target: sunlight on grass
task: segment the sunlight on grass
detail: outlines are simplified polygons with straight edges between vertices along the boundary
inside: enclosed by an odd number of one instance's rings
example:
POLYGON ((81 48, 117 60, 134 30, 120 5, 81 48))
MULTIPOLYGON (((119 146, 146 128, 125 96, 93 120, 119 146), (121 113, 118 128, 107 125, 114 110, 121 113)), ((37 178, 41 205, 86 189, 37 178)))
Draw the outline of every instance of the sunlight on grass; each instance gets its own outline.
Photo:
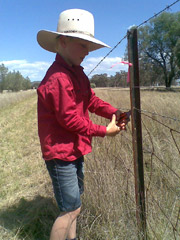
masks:
MULTIPOLYGON (((51 227, 58 213, 58 209, 55 202, 49 177, 42 159, 37 130, 37 120, 36 107, 37 100, 36 91, 24 93, 20 96, 10 92, 4 99, 0 94, 0 134, 1 138, 0 147, 0 154, 1 158, 0 165, 0 220, 1 224, 0 231, 0 240, 48 240, 51 227)), ((82 212, 78 220, 78 236, 80 240, 102 240, 137 239, 136 212, 134 186, 134 179, 131 124, 129 124, 126 132, 122 132, 114 138, 93 138, 93 152, 85 157, 85 193, 83 197, 82 212)), ((149 239, 168 240, 180 237, 178 213, 180 191, 178 178, 175 174, 180 175, 178 146, 180 149, 180 134, 174 132, 175 143, 168 128, 160 124, 156 120, 180 132, 180 122, 159 116, 160 115, 172 117, 180 120, 180 92, 163 92, 141 91, 144 162, 146 194, 147 227, 149 239)), ((116 107, 126 110, 130 109, 130 102, 129 91, 125 90, 118 91, 95 89, 97 95, 104 100, 109 102, 116 107)), ((97 116, 91 115, 93 122, 104 125, 109 122, 97 116)))

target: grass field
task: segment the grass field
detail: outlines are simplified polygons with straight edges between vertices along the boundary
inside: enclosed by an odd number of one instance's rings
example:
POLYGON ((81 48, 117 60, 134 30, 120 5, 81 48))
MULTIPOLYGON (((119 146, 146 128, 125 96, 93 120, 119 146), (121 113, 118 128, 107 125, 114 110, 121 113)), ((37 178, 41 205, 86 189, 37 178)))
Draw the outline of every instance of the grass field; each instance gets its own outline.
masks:
MULTIPOLYGON (((0 94, 0 215, 0 240, 48 240, 51 227, 58 214, 58 209, 54 200, 50 180, 42 159, 37 131, 37 120, 36 107, 37 99, 35 90, 25 92, 0 94)), ((175 239, 180 239, 180 215, 179 211, 180 193, 179 177, 180 173, 180 107, 180 92, 163 92, 141 91, 144 161, 146 200, 147 227, 148 239, 168 240, 175 239)), ((85 169, 85 192, 82 199, 82 212, 78 220, 78 236, 80 240, 131 240, 138 239, 138 231, 136 223, 136 210, 134 189, 133 156, 131 141, 132 137, 130 123, 126 131, 113 138, 93 138, 93 152, 85 157, 86 164, 85 169)), ((96 94, 116 107, 126 110, 130 109, 129 91, 123 90, 107 90, 95 89, 96 94)), ((91 114, 91 118, 95 123, 106 124, 109 122, 91 114)))

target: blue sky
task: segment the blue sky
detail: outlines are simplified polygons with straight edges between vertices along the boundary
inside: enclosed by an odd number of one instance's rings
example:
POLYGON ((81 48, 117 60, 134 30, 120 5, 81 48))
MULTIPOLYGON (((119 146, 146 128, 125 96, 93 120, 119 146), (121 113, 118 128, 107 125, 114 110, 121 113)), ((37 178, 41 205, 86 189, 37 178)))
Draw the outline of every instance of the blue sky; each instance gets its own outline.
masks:
MULTIPOLYGON (((4 63, 7 68, 11 71, 20 71, 24 77, 28 76, 33 81, 41 81, 48 68, 55 58, 55 54, 44 50, 38 44, 36 40, 37 32, 42 29, 46 29, 52 31, 56 31, 59 14, 66 9, 77 8, 88 10, 94 15, 95 23, 95 37, 100 40, 113 47, 125 36, 129 27, 133 25, 138 25, 164 8, 174 2, 176 0, 124 0, 107 0, 63 0, 33 0, 29 1, 21 0, 0 0, 0 64, 4 63)), ((108 75, 112 75, 120 70, 126 70, 126 66, 122 65, 118 65, 111 69, 112 65, 120 61, 124 54, 127 43, 125 39, 108 57, 105 61, 103 61, 90 77, 95 74, 107 73, 108 75)), ((87 75, 97 64, 111 49, 104 48, 88 54, 82 65, 87 75)), ((170 12, 175 12, 180 11, 180 2, 171 7, 170 12)))

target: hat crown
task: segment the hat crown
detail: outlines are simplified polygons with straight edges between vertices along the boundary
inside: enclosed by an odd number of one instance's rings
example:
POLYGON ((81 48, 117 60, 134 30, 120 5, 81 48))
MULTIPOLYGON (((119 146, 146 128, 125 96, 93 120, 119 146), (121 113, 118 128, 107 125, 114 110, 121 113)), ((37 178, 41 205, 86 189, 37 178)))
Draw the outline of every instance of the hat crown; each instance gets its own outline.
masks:
POLYGON ((62 33, 80 33, 92 36, 93 38, 94 36, 94 19, 93 15, 89 12, 85 10, 77 9, 70 9, 65 11, 64 11, 60 14, 57 28, 57 32, 62 33))
POLYGON ((89 48, 89 52, 92 51, 96 50, 103 47, 109 47, 108 45, 102 42, 94 37, 94 19, 93 15, 89 12, 85 10, 79 9, 70 9, 62 12, 59 16, 59 18, 56 32, 52 31, 44 30, 40 30, 37 35, 37 40, 40 46, 46 50, 50 51, 51 52, 57 53, 57 38, 62 35, 63 36, 79 38, 89 42, 88 46, 89 48))

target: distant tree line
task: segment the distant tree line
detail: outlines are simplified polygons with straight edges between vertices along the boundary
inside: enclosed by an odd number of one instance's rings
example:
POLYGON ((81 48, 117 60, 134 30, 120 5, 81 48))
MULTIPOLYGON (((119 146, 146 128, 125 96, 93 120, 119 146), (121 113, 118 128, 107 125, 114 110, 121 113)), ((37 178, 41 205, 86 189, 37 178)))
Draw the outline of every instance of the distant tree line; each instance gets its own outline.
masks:
POLYGON ((32 88, 32 84, 29 78, 29 77, 24 78, 20 72, 18 71, 12 71, 14 72, 9 71, 7 67, 4 66, 4 64, 1 64, 0 67, 0 92, 3 92, 3 90, 13 91, 17 91, 30 89, 32 88))
POLYGON ((116 72, 115 76, 109 76, 106 74, 99 74, 93 75, 91 79, 90 78, 91 87, 126 87, 128 86, 127 79, 127 72, 123 71, 119 71, 121 72, 116 72))

